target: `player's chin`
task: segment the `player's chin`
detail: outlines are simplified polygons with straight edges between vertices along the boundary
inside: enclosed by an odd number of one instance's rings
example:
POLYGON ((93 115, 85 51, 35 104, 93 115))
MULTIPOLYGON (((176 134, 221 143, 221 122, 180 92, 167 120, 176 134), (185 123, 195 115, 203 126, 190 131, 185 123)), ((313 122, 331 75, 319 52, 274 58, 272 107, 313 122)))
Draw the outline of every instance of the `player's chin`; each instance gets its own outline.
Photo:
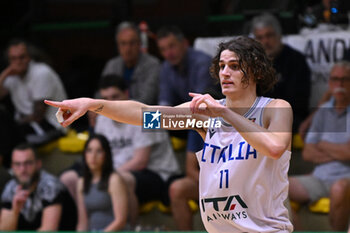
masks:
POLYGON ((226 96, 230 95, 234 93, 234 90, 233 90, 229 88, 222 88, 222 94, 226 96))

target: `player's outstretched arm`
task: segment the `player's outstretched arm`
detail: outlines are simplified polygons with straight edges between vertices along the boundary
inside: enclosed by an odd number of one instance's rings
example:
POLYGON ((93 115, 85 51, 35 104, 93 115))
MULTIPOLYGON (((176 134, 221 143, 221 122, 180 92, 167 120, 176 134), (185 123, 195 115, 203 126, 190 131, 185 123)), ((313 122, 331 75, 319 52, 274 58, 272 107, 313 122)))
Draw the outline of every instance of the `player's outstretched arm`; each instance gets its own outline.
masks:
MULTIPOLYGON (((179 114, 188 115, 192 114, 189 106, 190 102, 179 105, 175 107, 165 106, 151 106, 135 101, 131 100, 119 101, 111 101, 99 99, 83 98, 79 98, 77 99, 65 100, 61 102, 46 100, 45 101, 46 104, 59 108, 62 113, 62 119, 60 123, 64 127, 66 127, 82 116, 88 111, 92 111, 105 116, 116 121, 129 124, 138 125, 142 125, 142 111, 147 111, 151 110, 155 111, 158 110, 164 114, 172 115, 179 114)), ((182 128, 172 126, 168 129, 174 130, 181 129, 186 129, 186 127, 182 128)))
POLYGON ((59 108, 59 111, 63 111, 63 122, 61 122, 62 127, 66 127, 82 116, 88 111, 92 111, 105 116, 119 122, 137 125, 142 125, 142 109, 149 107, 142 103, 135 101, 130 100, 120 101, 109 101, 100 99, 82 98, 77 99, 65 100, 61 102, 45 100, 46 104, 59 108))

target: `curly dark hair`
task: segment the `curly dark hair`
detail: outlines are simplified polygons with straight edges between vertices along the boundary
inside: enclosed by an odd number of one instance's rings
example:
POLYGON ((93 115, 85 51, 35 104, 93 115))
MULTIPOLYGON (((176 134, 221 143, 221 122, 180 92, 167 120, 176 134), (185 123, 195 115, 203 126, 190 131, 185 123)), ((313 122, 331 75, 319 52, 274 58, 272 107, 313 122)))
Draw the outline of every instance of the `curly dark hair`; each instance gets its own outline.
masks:
POLYGON ((261 44, 253 39, 249 38, 245 36, 239 36, 227 42, 220 43, 218 48, 217 55, 213 58, 212 63, 210 70, 211 76, 219 80, 219 73, 220 69, 219 64, 220 58, 222 51, 227 50, 234 52, 238 58, 240 68, 243 73, 242 83, 248 87, 250 78, 251 76, 257 85, 257 95, 260 96, 265 93, 272 89, 277 81, 277 77, 271 61, 267 56, 261 44))

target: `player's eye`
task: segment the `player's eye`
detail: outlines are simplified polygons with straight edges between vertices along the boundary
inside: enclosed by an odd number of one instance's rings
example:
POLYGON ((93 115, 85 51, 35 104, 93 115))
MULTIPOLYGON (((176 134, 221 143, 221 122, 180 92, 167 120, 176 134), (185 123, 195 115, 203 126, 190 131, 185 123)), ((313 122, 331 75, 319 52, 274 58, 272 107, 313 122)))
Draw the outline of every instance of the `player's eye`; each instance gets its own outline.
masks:
POLYGON ((232 70, 239 70, 239 68, 240 68, 238 64, 231 64, 230 67, 232 70))

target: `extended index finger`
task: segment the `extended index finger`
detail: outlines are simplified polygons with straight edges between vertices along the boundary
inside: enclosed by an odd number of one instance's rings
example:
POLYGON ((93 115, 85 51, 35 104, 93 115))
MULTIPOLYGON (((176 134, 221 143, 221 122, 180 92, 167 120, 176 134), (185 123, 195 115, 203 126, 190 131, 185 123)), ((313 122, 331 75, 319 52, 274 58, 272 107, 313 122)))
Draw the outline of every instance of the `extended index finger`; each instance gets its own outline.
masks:
POLYGON ((51 106, 59 108, 62 107, 64 107, 64 104, 61 102, 48 100, 44 100, 44 103, 51 106))
POLYGON ((194 97, 202 95, 202 94, 197 93, 189 92, 189 96, 194 97))

